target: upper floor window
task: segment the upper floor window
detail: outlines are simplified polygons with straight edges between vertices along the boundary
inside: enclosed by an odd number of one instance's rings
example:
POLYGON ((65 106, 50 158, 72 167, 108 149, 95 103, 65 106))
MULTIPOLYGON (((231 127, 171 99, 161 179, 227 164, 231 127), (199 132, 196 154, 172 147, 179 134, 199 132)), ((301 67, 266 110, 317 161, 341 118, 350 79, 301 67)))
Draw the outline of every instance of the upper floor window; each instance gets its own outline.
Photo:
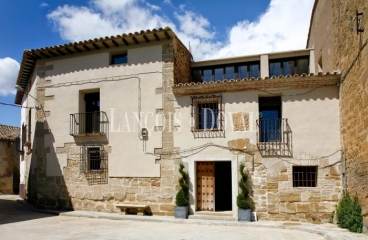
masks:
POLYGON ((119 64, 123 64, 128 62, 128 56, 125 52, 125 54, 121 54, 113 55, 111 57, 111 63, 112 65, 119 64))
POLYGON ((223 126, 222 115, 222 99, 220 95, 207 95, 209 96, 204 96, 192 97, 192 115, 194 121, 192 127, 192 131, 221 131, 223 126))
POLYGON ((241 79, 255 77, 253 78, 258 78, 260 75, 260 66, 259 62, 247 62, 243 63, 239 63, 230 65, 226 65, 210 66, 194 68, 193 71, 193 77, 192 82, 205 82, 216 81, 220 80, 221 81, 225 79, 229 80, 234 79, 241 79))
POLYGON ((269 75, 270 77, 284 75, 282 76, 298 74, 302 74, 304 73, 309 74, 309 56, 303 56, 301 57, 288 58, 278 59, 273 59, 269 61, 269 75))

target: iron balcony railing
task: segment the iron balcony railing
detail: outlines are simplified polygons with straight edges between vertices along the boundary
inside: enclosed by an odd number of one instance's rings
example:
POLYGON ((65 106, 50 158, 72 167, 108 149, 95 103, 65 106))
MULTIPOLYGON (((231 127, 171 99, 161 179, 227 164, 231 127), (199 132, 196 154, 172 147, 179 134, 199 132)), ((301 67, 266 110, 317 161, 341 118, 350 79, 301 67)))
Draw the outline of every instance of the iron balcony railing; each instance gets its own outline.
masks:
POLYGON ((290 127, 286 118, 274 118, 272 119, 261 119, 257 120, 257 141, 258 143, 275 142, 284 143, 288 143, 289 139, 289 135, 291 131, 290 127))
POLYGON ((274 119, 261 119, 257 120, 257 145, 261 155, 264 157, 281 156, 286 157, 290 157, 293 155, 292 146, 292 132, 287 119, 276 118, 274 119))
POLYGON ((105 135, 108 133, 108 127, 109 122, 106 113, 102 111, 98 112, 78 113, 70 114, 70 135, 76 136, 77 135, 90 135, 94 134, 105 135))

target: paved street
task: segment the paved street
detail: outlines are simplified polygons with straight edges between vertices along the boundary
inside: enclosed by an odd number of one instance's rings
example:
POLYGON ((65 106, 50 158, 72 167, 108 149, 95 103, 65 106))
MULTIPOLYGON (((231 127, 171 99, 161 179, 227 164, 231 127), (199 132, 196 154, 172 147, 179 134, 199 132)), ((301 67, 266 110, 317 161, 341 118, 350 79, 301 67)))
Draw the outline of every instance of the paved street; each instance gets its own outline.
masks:
MULTIPOLYGON (((127 219, 115 220, 99 218, 94 218, 98 215, 90 213, 84 213, 86 217, 73 217, 72 212, 70 216, 59 216, 35 212, 30 210, 19 202, 17 202, 15 196, 0 195, 0 239, 84 239, 174 239, 187 240, 209 239, 213 240, 220 239, 227 239, 231 240, 240 239, 287 239, 300 240, 311 239, 315 240, 324 239, 344 239, 368 239, 362 235, 358 235, 341 231, 333 232, 327 234, 296 230, 267 227, 247 225, 232 223, 222 225, 215 221, 211 225, 211 221, 197 222, 188 220, 180 221, 158 221, 159 218, 148 221, 140 221, 127 219)), ((106 214, 100 216, 115 216, 106 214)), ((271 226, 272 222, 267 223, 271 226)))

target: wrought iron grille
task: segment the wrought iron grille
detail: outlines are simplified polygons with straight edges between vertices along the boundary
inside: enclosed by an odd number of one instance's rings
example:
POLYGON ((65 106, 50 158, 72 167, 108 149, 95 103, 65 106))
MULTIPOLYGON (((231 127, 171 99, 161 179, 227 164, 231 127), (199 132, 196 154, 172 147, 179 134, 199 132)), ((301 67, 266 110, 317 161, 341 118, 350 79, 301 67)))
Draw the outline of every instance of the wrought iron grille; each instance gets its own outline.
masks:
POLYGON ((272 119, 257 119, 257 144, 261 154, 264 156, 292 156, 292 132, 290 127, 286 118, 276 118, 272 119))
POLYGON ((107 184, 108 162, 108 156, 105 150, 103 145, 83 145, 81 148, 81 153, 80 172, 85 174, 86 178, 90 185, 101 184, 107 184))
POLYGON ((102 111, 98 112, 80 113, 78 113, 70 114, 70 135, 86 135, 95 134, 106 135, 108 132, 108 127, 109 122, 106 113, 102 111))
POLYGON ((223 135, 224 129, 223 130, 224 122, 224 108, 222 102, 222 95, 205 95, 203 96, 198 96, 192 97, 191 111, 192 123, 191 130, 195 135, 197 137, 218 137, 223 135))
POLYGON ((316 187, 317 185, 317 174, 318 174, 317 170, 317 166, 293 166, 293 187, 316 187))

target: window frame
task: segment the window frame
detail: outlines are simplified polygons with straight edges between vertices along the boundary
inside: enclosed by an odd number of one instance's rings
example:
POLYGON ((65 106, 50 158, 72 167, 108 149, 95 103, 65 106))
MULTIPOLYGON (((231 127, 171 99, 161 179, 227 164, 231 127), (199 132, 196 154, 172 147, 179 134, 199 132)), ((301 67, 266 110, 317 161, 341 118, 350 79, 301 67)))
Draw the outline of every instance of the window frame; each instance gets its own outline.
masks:
MULTIPOLYGON (((309 55, 306 55, 302 56, 292 57, 280 58, 270 59, 268 64, 269 68, 269 75, 270 77, 277 76, 275 77, 281 76, 279 75, 285 76, 284 65, 285 62, 288 62, 293 61, 294 63, 293 69, 293 73, 289 75, 293 75, 297 74, 299 75, 304 73, 297 73, 298 72, 296 72, 298 64, 298 60, 307 60, 308 62, 308 72, 307 72, 304 74, 309 74, 310 72, 309 65, 310 61, 310 57, 309 55), (271 64, 273 64, 274 63, 280 63, 280 74, 278 75, 271 74, 271 64)), ((290 74, 285 74, 288 75, 290 74)))
POLYGON ((122 53, 114 53, 110 54, 110 65, 121 65, 128 64, 128 53, 126 52, 122 53), (122 57, 123 56, 126 58, 126 62, 116 63, 114 61, 115 57, 116 58, 122 57))
POLYGON ((318 166, 312 165, 314 166, 305 166, 296 165, 292 166, 292 175, 293 179, 292 180, 293 188, 306 187, 312 187, 314 188, 318 186, 318 166), (296 177, 296 174, 300 174, 298 175, 296 177), (301 174, 301 178, 300 180, 300 176, 301 174), (307 178, 310 177, 310 179, 307 178))
POLYGON ((192 103, 191 104, 191 113, 192 121, 191 131, 194 132, 223 131, 224 121, 223 105, 222 100, 222 95, 205 95, 201 96, 192 96, 191 99, 192 103), (199 108, 199 105, 204 105, 202 104, 206 105, 206 103, 209 107, 213 106, 217 106, 217 117, 215 117, 215 121, 214 124, 217 128, 201 128, 200 125, 204 126, 203 125, 207 126, 208 122, 202 123, 201 124, 200 116, 201 118, 201 113, 199 113, 199 109, 203 109, 204 108, 199 108))
POLYGON ((255 60, 257 61, 242 62, 231 64, 212 65, 210 66, 196 67, 192 68, 192 82, 204 82, 217 81, 221 81, 235 79, 239 79, 241 78, 239 76, 239 67, 243 67, 243 66, 247 68, 247 76, 240 79, 251 79, 254 76, 251 76, 251 66, 256 65, 258 66, 258 76, 253 78, 257 78, 256 79, 260 77, 260 66, 261 64, 259 60, 255 60), (229 79, 225 78, 227 77, 226 68, 230 68, 228 67, 233 67, 234 71, 234 77, 229 79), (210 81, 205 81, 204 78, 204 71, 209 71, 207 70, 211 70, 211 76, 212 76, 210 81), (222 67, 222 73, 223 76, 221 80, 219 79, 214 79, 216 78, 216 74, 215 73, 216 69, 221 69, 222 67), (195 80, 195 76, 194 71, 199 71, 200 80, 196 79, 195 80))

